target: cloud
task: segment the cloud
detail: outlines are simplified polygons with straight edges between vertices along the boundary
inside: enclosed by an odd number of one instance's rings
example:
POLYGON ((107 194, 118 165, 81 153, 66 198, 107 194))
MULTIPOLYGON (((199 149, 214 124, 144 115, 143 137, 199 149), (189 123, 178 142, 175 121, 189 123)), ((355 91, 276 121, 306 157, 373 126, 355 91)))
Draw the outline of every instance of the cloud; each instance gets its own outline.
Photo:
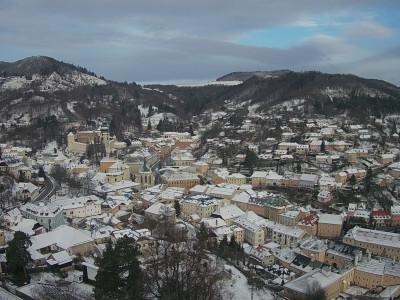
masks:
POLYGON ((383 37, 389 41, 399 39, 399 21, 380 23, 382 9, 394 20, 400 10, 400 1, 392 0, 382 2, 374 0, 303 1, 300 5, 297 0, 266 1, 256 0, 245 2, 241 0, 168 0, 115 0, 73 0, 65 1, 43 0, 2 0, 0 6, 0 40, 5 42, 0 45, 0 59, 11 61, 24 58, 19 55, 46 55, 72 63, 84 66, 98 74, 114 80, 129 81, 165 80, 177 78, 215 78, 228 72, 246 70, 266 70, 287 68, 298 70, 312 69, 330 71, 348 70, 344 67, 363 58, 376 56, 387 51, 390 45, 382 44, 378 52, 373 46, 363 47, 353 41, 373 37, 383 37), (240 45, 237 41, 255 31, 274 30, 290 26, 294 28, 302 28, 306 37, 287 43, 290 47, 280 47, 278 43, 268 43, 268 39, 261 45, 240 45))
POLYGON ((393 30, 382 25, 373 22, 367 21, 362 21, 364 22, 352 23, 350 28, 346 34, 350 37, 357 38, 388 38, 392 36, 393 36, 393 30))

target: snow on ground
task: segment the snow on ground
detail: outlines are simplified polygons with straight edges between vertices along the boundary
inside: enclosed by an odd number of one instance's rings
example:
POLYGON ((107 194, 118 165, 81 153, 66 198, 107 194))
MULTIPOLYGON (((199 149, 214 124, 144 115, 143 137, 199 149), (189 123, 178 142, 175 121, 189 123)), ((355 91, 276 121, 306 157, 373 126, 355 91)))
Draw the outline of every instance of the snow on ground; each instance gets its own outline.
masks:
POLYGON ((256 110, 260 105, 258 102, 257 104, 249 105, 248 107, 249 115, 248 113, 249 118, 251 116, 256 116, 256 110))
POLYGON ((26 80, 26 78, 24 77, 14 76, 9 78, 3 79, 5 78, 0 78, 0 79, 4 80, 4 83, 0 86, 0 90, 6 90, 11 89, 11 90, 23 88, 23 87, 28 86, 28 85, 31 81, 26 80))
MULTIPOLYGON (((247 284, 247 279, 239 270, 234 267, 230 265, 225 265, 225 270, 231 270, 232 278, 226 282, 226 290, 231 294, 232 298, 228 295, 227 299, 240 300, 251 299, 251 291, 252 287, 247 284)), ((273 293, 266 289, 253 289, 253 300, 264 300, 275 299, 273 293)))
POLYGON ((70 112, 75 113, 74 106, 74 104, 78 103, 76 101, 74 102, 68 102, 67 104, 67 108, 70 112))
POLYGON ((18 300, 23 299, 11 293, 0 287, 0 299, 5 300, 18 300))
POLYGON ((52 141, 48 143, 47 144, 43 150, 44 153, 54 153, 54 148, 58 149, 58 145, 56 141, 52 141))
POLYGON ((70 74, 66 74, 65 76, 61 76, 54 71, 43 83, 40 87, 40 91, 47 91, 68 90, 73 88, 77 85, 105 85, 106 81, 103 80, 91 75, 86 74, 76 71, 75 71, 70 74))

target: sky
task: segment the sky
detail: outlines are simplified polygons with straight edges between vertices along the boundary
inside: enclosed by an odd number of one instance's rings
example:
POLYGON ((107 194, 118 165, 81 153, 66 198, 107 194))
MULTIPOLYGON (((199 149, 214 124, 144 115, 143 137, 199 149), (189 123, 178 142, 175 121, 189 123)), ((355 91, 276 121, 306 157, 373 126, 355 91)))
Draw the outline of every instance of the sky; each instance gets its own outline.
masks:
POLYGON ((111 80, 144 83, 177 83, 188 81, 213 80, 228 73, 238 71, 263 71, 285 69, 296 71, 313 70, 330 73, 349 73, 368 78, 383 79, 400 87, 400 0, 394 0, 239 0, 66 0, 0 0, 0 61, 12 62, 30 56, 43 55, 84 67, 97 74, 111 80))

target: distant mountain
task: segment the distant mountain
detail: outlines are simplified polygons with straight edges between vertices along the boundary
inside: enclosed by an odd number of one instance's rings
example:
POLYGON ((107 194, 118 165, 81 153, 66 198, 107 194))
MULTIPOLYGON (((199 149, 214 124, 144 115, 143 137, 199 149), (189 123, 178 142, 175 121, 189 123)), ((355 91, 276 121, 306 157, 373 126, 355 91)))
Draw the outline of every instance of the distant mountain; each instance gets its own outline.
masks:
POLYGON ((26 76, 30 77, 36 74, 44 76, 51 75, 54 71, 61 76, 68 74, 70 74, 74 71, 78 71, 90 75, 95 76, 95 74, 89 71, 84 68, 75 66, 71 64, 65 63, 46 56, 33 56, 35 57, 30 57, 14 62, 10 63, 4 62, 0 62, 0 73, 3 77, 10 76, 26 76))
POLYGON ((288 70, 276 70, 274 71, 263 71, 243 72, 233 72, 226 75, 220 77, 215 80, 220 81, 245 81, 249 79, 254 76, 262 78, 275 77, 277 77, 288 73, 292 71, 288 70))

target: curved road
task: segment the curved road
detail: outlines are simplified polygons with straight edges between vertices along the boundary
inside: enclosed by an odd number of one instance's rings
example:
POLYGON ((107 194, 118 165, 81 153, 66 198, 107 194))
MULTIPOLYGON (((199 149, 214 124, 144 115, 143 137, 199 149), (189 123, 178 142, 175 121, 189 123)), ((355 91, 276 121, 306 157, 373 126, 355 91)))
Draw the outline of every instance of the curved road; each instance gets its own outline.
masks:
POLYGON ((45 188, 44 189, 32 202, 38 202, 42 201, 47 200, 55 193, 55 188, 56 184, 54 179, 50 176, 46 174, 45 184, 45 188))

